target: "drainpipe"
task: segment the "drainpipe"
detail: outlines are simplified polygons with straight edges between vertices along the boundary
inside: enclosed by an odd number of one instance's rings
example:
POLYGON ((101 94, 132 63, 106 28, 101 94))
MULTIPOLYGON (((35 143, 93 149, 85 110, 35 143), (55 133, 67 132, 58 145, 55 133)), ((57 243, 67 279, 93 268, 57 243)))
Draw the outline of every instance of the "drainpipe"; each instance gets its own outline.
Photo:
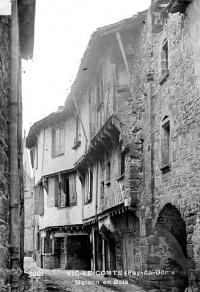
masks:
POLYGON ((87 149, 88 141, 85 129, 83 124, 82 119, 80 115, 76 101, 74 95, 72 94, 73 99, 76 109, 78 116, 80 120, 84 135, 86 143, 85 150, 86 152, 87 149))
MULTIPOLYGON (((19 180, 18 157, 18 89, 19 79, 18 81, 19 73, 18 71, 19 67, 19 34, 18 17, 18 13, 17 0, 12 0, 12 15, 10 21, 10 102, 9 106, 10 110, 9 136, 10 166, 10 200, 9 204, 10 214, 10 232, 9 236, 10 244, 10 267, 12 268, 14 265, 19 266, 20 260, 20 238, 19 215, 19 203, 20 199, 19 192, 19 180)), ((14 278, 12 275, 11 280, 11 287, 18 289, 19 283, 18 278, 14 278)))

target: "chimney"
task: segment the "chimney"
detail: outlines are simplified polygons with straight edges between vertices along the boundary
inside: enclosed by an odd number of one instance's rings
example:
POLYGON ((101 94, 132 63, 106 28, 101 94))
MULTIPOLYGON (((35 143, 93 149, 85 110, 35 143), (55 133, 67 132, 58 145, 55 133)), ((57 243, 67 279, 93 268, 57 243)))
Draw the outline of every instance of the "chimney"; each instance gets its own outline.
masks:
POLYGON ((65 106, 59 106, 58 109, 58 111, 62 111, 64 107, 65 106))

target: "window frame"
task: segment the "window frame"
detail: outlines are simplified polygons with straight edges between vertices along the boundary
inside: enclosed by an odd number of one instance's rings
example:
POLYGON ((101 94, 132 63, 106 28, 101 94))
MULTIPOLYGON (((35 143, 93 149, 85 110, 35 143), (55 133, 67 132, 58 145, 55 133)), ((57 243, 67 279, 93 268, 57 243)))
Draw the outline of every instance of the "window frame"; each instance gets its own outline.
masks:
POLYGON ((166 81, 168 76, 169 76, 169 50, 168 39, 166 38, 163 42, 160 55, 160 77, 159 84, 161 85, 166 81))
MULTIPOLYGON (((75 173, 71 174, 72 173, 68 174, 64 173, 66 174, 61 174, 55 175, 50 177, 53 183, 53 188, 51 191, 51 195, 54 199, 54 204, 52 207, 50 202, 47 202, 47 208, 56 207, 61 210, 63 208, 77 206, 77 201, 76 182, 76 175, 75 173), (66 187, 65 183, 66 179, 68 181, 67 185, 67 189, 68 191, 66 193, 66 187), (74 200, 72 200, 72 197, 74 197, 74 200), (53 196, 52 194, 53 191, 53 196)), ((50 191, 49 187, 50 185, 49 183, 48 185, 48 189, 47 193, 49 196, 50 191)))
POLYGON ((111 154, 107 152, 106 153, 105 168, 105 184, 107 187, 111 185, 111 154))
POLYGON ((170 152, 171 144, 170 146, 171 134, 171 128, 170 121, 169 117, 166 116, 163 120, 161 124, 161 165, 160 170, 161 168, 162 172, 166 172, 166 171, 170 170, 170 162, 171 164, 170 156, 170 152), (166 146, 167 144, 167 148, 166 146))
POLYGON ((54 158, 65 154, 65 125, 63 124, 56 126, 52 128, 52 158, 54 158), (58 154, 55 150, 56 132, 58 129, 59 131, 59 143, 58 147, 59 149, 58 154), (63 129, 63 138, 62 140, 62 136, 61 132, 63 129), (63 140, 63 144, 62 146, 62 142, 63 140))

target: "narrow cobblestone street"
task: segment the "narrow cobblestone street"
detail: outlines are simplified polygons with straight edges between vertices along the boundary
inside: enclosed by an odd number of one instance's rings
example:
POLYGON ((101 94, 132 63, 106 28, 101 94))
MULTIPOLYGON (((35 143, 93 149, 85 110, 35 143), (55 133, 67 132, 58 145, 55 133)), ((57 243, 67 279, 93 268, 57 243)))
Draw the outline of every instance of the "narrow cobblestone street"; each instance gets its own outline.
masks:
POLYGON ((115 283, 119 280, 112 278, 100 276, 93 276, 81 275, 81 270, 78 276, 73 275, 73 271, 60 270, 58 269, 54 270, 42 269, 37 267, 33 259, 27 257, 24 261, 25 272, 30 275, 31 283, 31 287, 29 290, 30 292, 51 291, 57 291, 61 292, 65 291, 86 292, 104 292, 108 291, 110 292, 114 291, 139 292, 143 292, 146 291, 136 285, 128 284, 124 281, 120 283, 115 283))

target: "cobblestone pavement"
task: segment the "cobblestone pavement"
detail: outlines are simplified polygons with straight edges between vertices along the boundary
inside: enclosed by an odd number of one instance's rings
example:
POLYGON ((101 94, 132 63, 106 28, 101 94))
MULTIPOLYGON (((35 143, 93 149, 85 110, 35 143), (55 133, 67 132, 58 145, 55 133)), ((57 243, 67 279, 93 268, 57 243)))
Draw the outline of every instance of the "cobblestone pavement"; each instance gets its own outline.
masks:
POLYGON ((129 284, 125 281, 121 282, 117 284, 118 279, 100 276, 89 276, 85 270, 82 276, 83 271, 76 271, 77 275, 73 275, 73 271, 67 271, 58 269, 54 270, 41 269, 37 267, 35 263, 32 258, 25 258, 24 264, 25 272, 30 274, 31 282, 31 287, 28 291, 32 292, 53 291, 61 292, 65 291, 82 292, 112 292, 116 291, 127 292, 142 292, 146 291, 136 285, 129 284))

